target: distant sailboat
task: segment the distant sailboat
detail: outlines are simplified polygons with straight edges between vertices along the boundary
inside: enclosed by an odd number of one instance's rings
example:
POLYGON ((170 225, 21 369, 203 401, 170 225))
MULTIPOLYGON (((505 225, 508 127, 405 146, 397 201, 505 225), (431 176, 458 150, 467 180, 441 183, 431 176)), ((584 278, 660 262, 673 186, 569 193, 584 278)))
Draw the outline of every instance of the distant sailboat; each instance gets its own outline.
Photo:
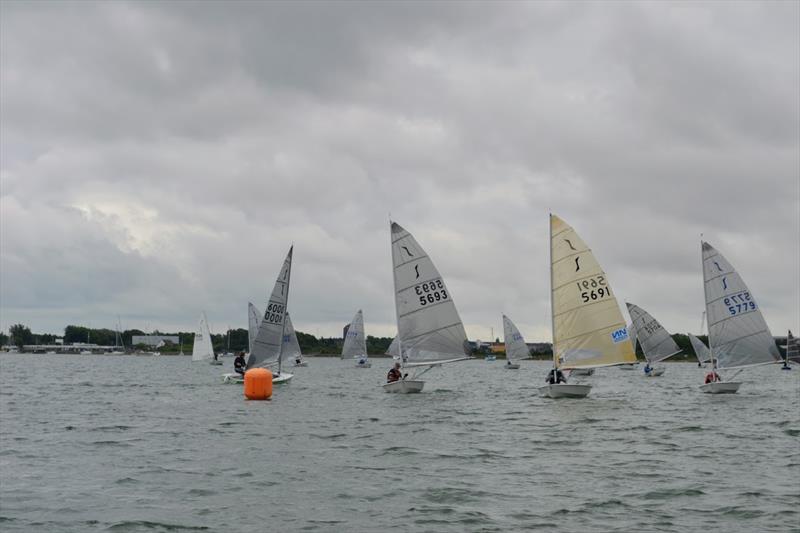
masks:
POLYGON ((221 361, 216 361, 209 327, 205 312, 202 312, 198 324, 198 329, 194 336, 192 358, 192 362, 208 360, 212 364, 221 364, 221 361))
POLYGON ((259 326, 263 317, 254 304, 248 302, 248 353, 252 351, 254 342, 257 335, 259 326))
POLYGON ((294 367, 305 367, 309 366, 307 361, 304 359, 295 330, 291 321, 290 315, 287 311, 286 316, 286 330, 283 339, 283 359, 288 361, 294 359, 294 367))
MULTIPOLYGON (((634 363, 636 359, 622 315, 605 273, 597 262, 592 252, 574 230, 557 216, 550 214, 551 304, 554 366, 549 376, 555 377, 560 369, 585 369, 634 363)), ((541 396, 553 398, 573 397, 580 398, 587 396, 592 385, 560 383, 555 379, 539 389, 541 396)))
POLYGON ((115 332, 115 342, 114 349, 109 353, 112 355, 125 355, 125 348, 121 333, 120 332, 121 326, 119 316, 117 326, 115 332))
POLYGON ((430 258, 410 233, 393 221, 390 229, 396 313, 398 329, 398 351, 403 370, 423 369, 410 378, 404 372, 402 378, 382 385, 386 392, 405 393, 416 393, 422 390, 425 382, 418 378, 433 367, 468 359, 470 352, 464 327, 453 302, 451 293, 430 258))
POLYGON ((662 376, 665 370, 663 366, 659 367, 653 366, 681 352, 671 336, 659 322, 643 309, 631 303, 626 303, 632 322, 633 327, 636 332, 636 338, 641 346, 648 364, 645 369, 645 376, 650 377, 662 376))
POLYGON ((689 339, 698 361, 698 366, 703 366, 711 361, 711 357, 710 352, 708 348, 700 339, 693 335, 694 334, 689 333, 688 335, 689 339))
POLYGON ((343 344, 341 358, 344 359, 354 359, 356 368, 370 368, 371 364, 369 361, 367 352, 363 316, 362 310, 359 309, 349 325, 343 344))
MULTIPOLYGON (((290 284, 293 247, 288 252, 274 286, 264 315, 260 322, 246 365, 247 370, 254 368, 269 368, 273 374, 273 384, 289 382, 294 375, 282 371, 282 363, 284 358, 283 349, 284 345, 283 340, 286 329, 286 318, 288 298, 290 284)), ((223 381, 227 382, 242 383, 244 377, 236 373, 223 374, 223 381)))
POLYGON ((787 336, 787 343, 785 347, 785 352, 784 363, 782 369, 786 370, 790 370, 789 360, 795 363, 800 363, 800 343, 798 343, 798 339, 793 336, 789 329, 787 336))
POLYGON ((505 366, 506 369, 520 369, 519 360, 531 359, 530 351, 523 337, 514 323, 505 315, 503 315, 504 339, 507 362, 505 366))
MULTIPOLYGON (((712 366, 712 375, 721 370, 743 369, 754 366, 779 362, 782 360, 774 340, 753 295, 743 281, 741 277, 723 256, 707 242, 701 242, 704 289, 709 343, 712 366)), ((742 382, 717 380, 706 383, 700 387, 702 392, 714 394, 721 393, 736 393, 742 382)))

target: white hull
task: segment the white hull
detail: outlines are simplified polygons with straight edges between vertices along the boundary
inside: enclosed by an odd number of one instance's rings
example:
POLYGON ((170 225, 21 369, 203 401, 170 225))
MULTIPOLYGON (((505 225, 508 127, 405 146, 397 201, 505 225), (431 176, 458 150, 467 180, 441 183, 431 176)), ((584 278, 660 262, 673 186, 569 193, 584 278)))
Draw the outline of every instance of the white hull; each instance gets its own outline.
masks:
POLYGON ((570 374, 576 376, 590 376, 594 375, 596 369, 592 368, 587 368, 589 369, 583 368, 585 369, 574 369, 570 371, 570 374))
POLYGON ((591 385, 583 384, 571 384, 561 383, 559 384, 549 384, 539 388, 540 395, 543 397, 556 399, 559 398, 583 398, 587 396, 591 389, 591 385))
POLYGON ((517 370, 520 368, 520 364, 518 363, 513 363, 511 364, 506 364, 505 367, 506 369, 513 370, 517 370))
POLYGON ((425 382, 421 380, 410 380, 406 379, 384 384, 383 387, 384 391, 388 393, 401 393, 403 394, 418 393, 422 391, 425 382))
POLYGON ((711 394, 732 394, 736 393, 742 384, 742 382, 723 382, 714 382, 705 384, 700 386, 701 392, 711 394))
MULTIPOLYGON (((222 376, 223 383, 244 384, 244 378, 241 374, 235 373, 227 373, 222 376)), ((277 375, 273 375, 273 384, 280 384, 289 382, 293 378, 293 374, 283 373, 277 375)))
POLYGON ((297 367, 309 367, 308 362, 304 361, 303 361, 299 363, 296 363, 292 366, 297 367))
POLYGON ((658 377, 663 375, 665 371, 665 367, 653 367, 651 371, 648 373, 644 373, 645 377, 658 377))

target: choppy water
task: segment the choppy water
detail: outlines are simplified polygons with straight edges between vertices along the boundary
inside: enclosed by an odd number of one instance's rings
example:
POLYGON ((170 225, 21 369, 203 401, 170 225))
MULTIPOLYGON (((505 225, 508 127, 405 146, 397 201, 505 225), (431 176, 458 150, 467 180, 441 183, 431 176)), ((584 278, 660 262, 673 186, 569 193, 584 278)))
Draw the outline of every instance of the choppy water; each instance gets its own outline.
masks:
POLYGON ((534 392, 546 373, 547 364, 530 362, 517 372, 503 370, 501 362, 469 361, 431 372, 424 394, 388 396, 378 386, 390 362, 378 359, 371 370, 357 370, 336 359, 311 359, 311 367, 298 369, 293 383, 276 389, 272 402, 245 402, 240 386, 220 384, 222 369, 176 357, 5 355, 0 358, 0 528, 4 531, 405 531, 659 531, 800 532, 800 367, 788 372, 765 366, 743 375, 747 382, 735 396, 707 396, 697 390, 703 371, 691 364, 670 364, 664 377, 652 380, 617 368, 598 371, 590 399, 556 401, 538 398, 534 392))

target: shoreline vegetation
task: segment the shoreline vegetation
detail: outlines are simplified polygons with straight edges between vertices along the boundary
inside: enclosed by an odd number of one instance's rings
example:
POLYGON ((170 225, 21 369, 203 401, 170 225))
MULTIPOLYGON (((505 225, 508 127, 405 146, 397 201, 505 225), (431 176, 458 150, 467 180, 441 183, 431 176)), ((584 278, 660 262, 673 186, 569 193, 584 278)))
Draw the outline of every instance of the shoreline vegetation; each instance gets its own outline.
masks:
MULTIPOLYGON (((9 329, 9 333, 0 332, 0 347, 16 347, 18 351, 23 351, 23 346, 42 345, 54 346, 59 339, 63 344, 63 350, 54 350, 58 353, 73 352, 82 348, 91 349, 89 345, 96 345, 100 347, 114 347, 118 332, 105 328, 94 329, 83 326, 70 325, 65 328, 63 338, 53 334, 35 334, 24 324, 14 324, 9 329)), ((127 353, 144 355, 151 354, 156 349, 160 355, 189 355, 192 351, 195 332, 162 332, 158 330, 148 333, 135 329, 119 331, 123 346, 118 347, 127 353), (168 342, 159 347, 143 344, 131 345, 133 336, 154 335, 174 336, 179 338, 179 344, 168 342)), ((343 342, 342 337, 318 337, 300 331, 296 331, 301 350, 305 356, 340 356, 343 342)), ((236 327, 221 334, 212 334, 212 344, 216 353, 248 351, 248 333, 246 329, 236 327)), ((664 361, 673 362, 697 361, 687 335, 678 333, 671 336, 683 352, 664 361)), ((391 357, 385 354, 393 338, 367 336, 367 352, 370 357, 391 357)), ((550 343, 529 343, 544 347, 531 350, 532 360, 550 360, 552 356, 550 343)), ((492 354, 499 359, 505 359, 504 350, 492 351, 487 346, 477 350, 473 345, 472 355, 479 358, 492 354)), ((646 361, 637 342, 637 360, 646 361)), ((700 335, 697 337, 707 345, 707 335, 700 335)), ((103 353, 103 348, 95 348, 98 355, 103 353)), ((776 344, 782 354, 783 350, 776 338, 776 344)), ((44 353, 43 349, 29 353, 44 353)))

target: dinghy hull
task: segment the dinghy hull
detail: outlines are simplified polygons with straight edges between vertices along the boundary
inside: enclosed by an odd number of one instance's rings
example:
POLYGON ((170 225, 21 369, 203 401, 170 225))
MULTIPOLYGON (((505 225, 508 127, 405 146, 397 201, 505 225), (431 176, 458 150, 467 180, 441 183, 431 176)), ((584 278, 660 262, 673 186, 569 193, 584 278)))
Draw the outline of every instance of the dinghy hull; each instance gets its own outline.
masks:
POLYGON ((649 373, 645 373, 645 377, 658 377, 663 375, 665 371, 665 368, 661 367, 656 367, 658 368, 653 368, 649 373))
POLYGON ((297 367, 309 367, 308 362, 304 361, 300 363, 296 363, 292 366, 297 367))
POLYGON ((505 367, 506 369, 511 370, 517 370, 520 368, 520 364, 516 363, 512 364, 506 364, 505 367))
POLYGON ((585 398, 591 390, 591 385, 585 384, 571 384, 562 383, 558 384, 549 384, 539 388, 540 395, 543 397, 555 399, 564 398, 585 398))
MULTIPOLYGON (((244 384, 244 377, 240 374, 234 373, 223 374, 222 379, 223 383, 236 384, 244 384)), ((293 374, 283 373, 277 375, 273 375, 273 384, 280 384, 289 382, 293 378, 293 374)))
POLYGON ((711 394, 735 394, 743 383, 741 382, 712 382, 700 386, 701 392, 711 394))
POLYGON ((398 393, 405 394, 418 393, 422 391, 425 382, 421 380, 399 380, 394 382, 386 383, 383 386, 384 391, 388 393, 398 393))
POLYGON ((360 364, 356 363, 355 367, 358 368, 371 368, 371 363, 367 362, 369 363, 360 364))

